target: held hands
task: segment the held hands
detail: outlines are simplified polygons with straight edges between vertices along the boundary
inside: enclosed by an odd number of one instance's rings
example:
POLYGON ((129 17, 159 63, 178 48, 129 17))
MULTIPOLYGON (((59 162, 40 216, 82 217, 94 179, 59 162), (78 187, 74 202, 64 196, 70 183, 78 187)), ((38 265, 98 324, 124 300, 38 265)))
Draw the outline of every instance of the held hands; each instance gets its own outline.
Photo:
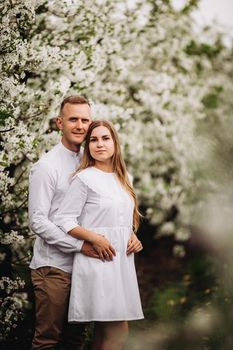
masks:
MULTIPOLYGON (((92 239, 92 243, 85 241, 84 242, 81 251, 81 253, 87 256, 100 259, 103 261, 108 260, 106 261, 111 261, 116 254, 114 249, 110 244, 108 240, 102 235, 96 234, 94 234, 94 238, 92 239)), ((134 233, 132 233, 130 239, 128 240, 127 251, 126 250, 127 255, 128 255, 132 253, 137 253, 143 249, 141 242, 134 233)))
POLYGON ((81 253, 89 257, 95 258, 99 258, 99 256, 95 249, 94 249, 92 244, 90 242, 84 241, 84 242, 81 249, 81 253))
POLYGON ((92 242, 94 250, 96 251, 100 259, 103 261, 107 260, 108 261, 112 260, 116 253, 114 249, 110 244, 108 240, 102 235, 97 234, 95 238, 94 238, 92 242))

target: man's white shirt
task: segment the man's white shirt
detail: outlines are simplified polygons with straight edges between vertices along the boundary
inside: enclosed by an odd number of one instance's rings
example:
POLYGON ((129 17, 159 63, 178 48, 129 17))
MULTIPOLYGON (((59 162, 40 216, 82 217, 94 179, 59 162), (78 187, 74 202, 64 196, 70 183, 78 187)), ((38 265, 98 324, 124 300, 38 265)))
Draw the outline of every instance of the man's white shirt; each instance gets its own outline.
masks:
POLYGON ((42 156, 38 162, 34 164, 31 170, 29 178, 29 220, 31 228, 36 235, 32 261, 29 268, 35 269, 44 266, 51 266, 56 267, 71 274, 73 262, 73 253, 81 251, 83 241, 74 238, 60 229, 53 223, 53 219, 64 196, 68 188, 74 173, 80 163, 82 152, 76 153, 68 149, 60 142, 47 153, 42 156))

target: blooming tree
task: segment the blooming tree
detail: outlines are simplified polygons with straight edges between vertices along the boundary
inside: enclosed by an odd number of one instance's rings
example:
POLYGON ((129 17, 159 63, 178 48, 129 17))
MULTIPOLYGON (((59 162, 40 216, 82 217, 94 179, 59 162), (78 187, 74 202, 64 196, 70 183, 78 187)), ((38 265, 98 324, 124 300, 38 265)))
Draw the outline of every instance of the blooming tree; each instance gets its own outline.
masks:
POLYGON ((21 318, 23 309, 28 305, 22 279, 15 280, 15 267, 20 264, 28 265, 34 236, 28 227, 27 204, 28 173, 31 165, 45 151, 58 141, 59 136, 52 123, 63 97, 69 94, 85 94, 91 99, 94 117, 111 119, 119 130, 126 161, 133 176, 140 202, 152 224, 156 225, 158 234, 174 234, 179 241, 189 237, 188 223, 198 184, 195 162, 200 150, 194 140, 197 130, 203 128, 203 121, 211 119, 212 115, 211 103, 217 99, 216 94, 222 96, 213 112, 218 120, 229 106, 229 97, 232 91, 232 83, 228 76, 230 66, 228 49, 223 47, 217 34, 212 34, 210 43, 203 37, 199 39, 191 25, 190 11, 197 2, 191 1, 179 12, 175 11, 169 1, 162 0, 126 1, 99 0, 95 2, 88 0, 26 0, 8 0, 0 4, 1 22, 1 52, 0 133, 1 140, 0 179, 2 224, 0 237, 3 247, 0 255, 3 278, 0 287, 2 299, 1 312, 4 326, 1 337, 7 337, 21 318), (222 60, 227 63, 223 70, 222 60))
MULTIPOLYGON (((100 73, 105 67, 108 57, 119 49, 117 37, 121 24, 115 26, 117 20, 114 16, 114 4, 108 1, 98 1, 95 5, 90 1, 9 1, 1 2, 1 49, 3 53, 0 58, 2 74, 1 83, 0 115, 1 129, 1 158, 0 162, 1 170, 0 186, 2 199, 1 204, 2 221, 1 234, 1 241, 3 248, 0 256, 1 260, 2 274, 14 279, 14 274, 16 266, 23 263, 27 265, 30 259, 32 240, 33 236, 28 227, 27 212, 27 202, 28 172, 32 162, 37 160, 41 152, 51 147, 58 140, 59 135, 51 129, 50 124, 51 118, 55 117, 61 100, 71 89, 77 93, 84 94, 86 87, 92 84, 100 73)), ((1 309, 3 322, 7 327, 2 328, 1 338, 7 336, 20 318, 20 312, 5 312, 7 305, 12 304, 12 310, 17 310, 14 306, 20 292, 24 292, 22 283, 11 283, 8 279, 2 281, 2 300, 1 309), (4 289, 7 282, 9 285, 8 292, 4 289)), ((22 309, 25 303, 20 303, 22 309)))

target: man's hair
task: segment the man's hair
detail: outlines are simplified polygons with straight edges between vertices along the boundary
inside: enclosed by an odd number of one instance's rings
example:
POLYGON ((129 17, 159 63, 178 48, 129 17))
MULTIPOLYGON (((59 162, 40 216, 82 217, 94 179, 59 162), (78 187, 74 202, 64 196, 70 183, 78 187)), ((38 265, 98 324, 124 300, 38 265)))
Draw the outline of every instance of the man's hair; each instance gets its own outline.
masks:
POLYGON ((73 95, 75 96, 69 96, 65 98, 62 102, 60 107, 59 116, 61 116, 63 111, 63 109, 65 105, 65 104, 69 103, 70 104, 88 104, 90 107, 90 103, 86 97, 77 95, 73 95))

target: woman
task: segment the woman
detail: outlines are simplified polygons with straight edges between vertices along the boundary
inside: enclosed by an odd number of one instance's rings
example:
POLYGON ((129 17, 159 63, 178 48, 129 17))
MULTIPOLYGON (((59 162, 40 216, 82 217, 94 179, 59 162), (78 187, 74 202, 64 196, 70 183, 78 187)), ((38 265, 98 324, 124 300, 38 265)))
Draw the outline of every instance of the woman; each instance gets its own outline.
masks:
POLYGON ((54 222, 71 236, 91 242, 102 260, 90 258, 82 254, 75 254, 72 276, 72 283, 68 318, 69 322, 82 322, 95 321, 95 335, 92 350, 117 350, 122 348, 127 336, 128 328, 127 321, 143 318, 134 263, 134 254, 127 255, 127 243, 133 230, 137 230, 139 222, 139 214, 135 194, 128 177, 125 164, 121 154, 118 136, 112 124, 107 121, 94 121, 90 126, 86 138, 86 142, 82 162, 58 211, 54 222), (109 261, 104 260, 109 256, 109 261))

